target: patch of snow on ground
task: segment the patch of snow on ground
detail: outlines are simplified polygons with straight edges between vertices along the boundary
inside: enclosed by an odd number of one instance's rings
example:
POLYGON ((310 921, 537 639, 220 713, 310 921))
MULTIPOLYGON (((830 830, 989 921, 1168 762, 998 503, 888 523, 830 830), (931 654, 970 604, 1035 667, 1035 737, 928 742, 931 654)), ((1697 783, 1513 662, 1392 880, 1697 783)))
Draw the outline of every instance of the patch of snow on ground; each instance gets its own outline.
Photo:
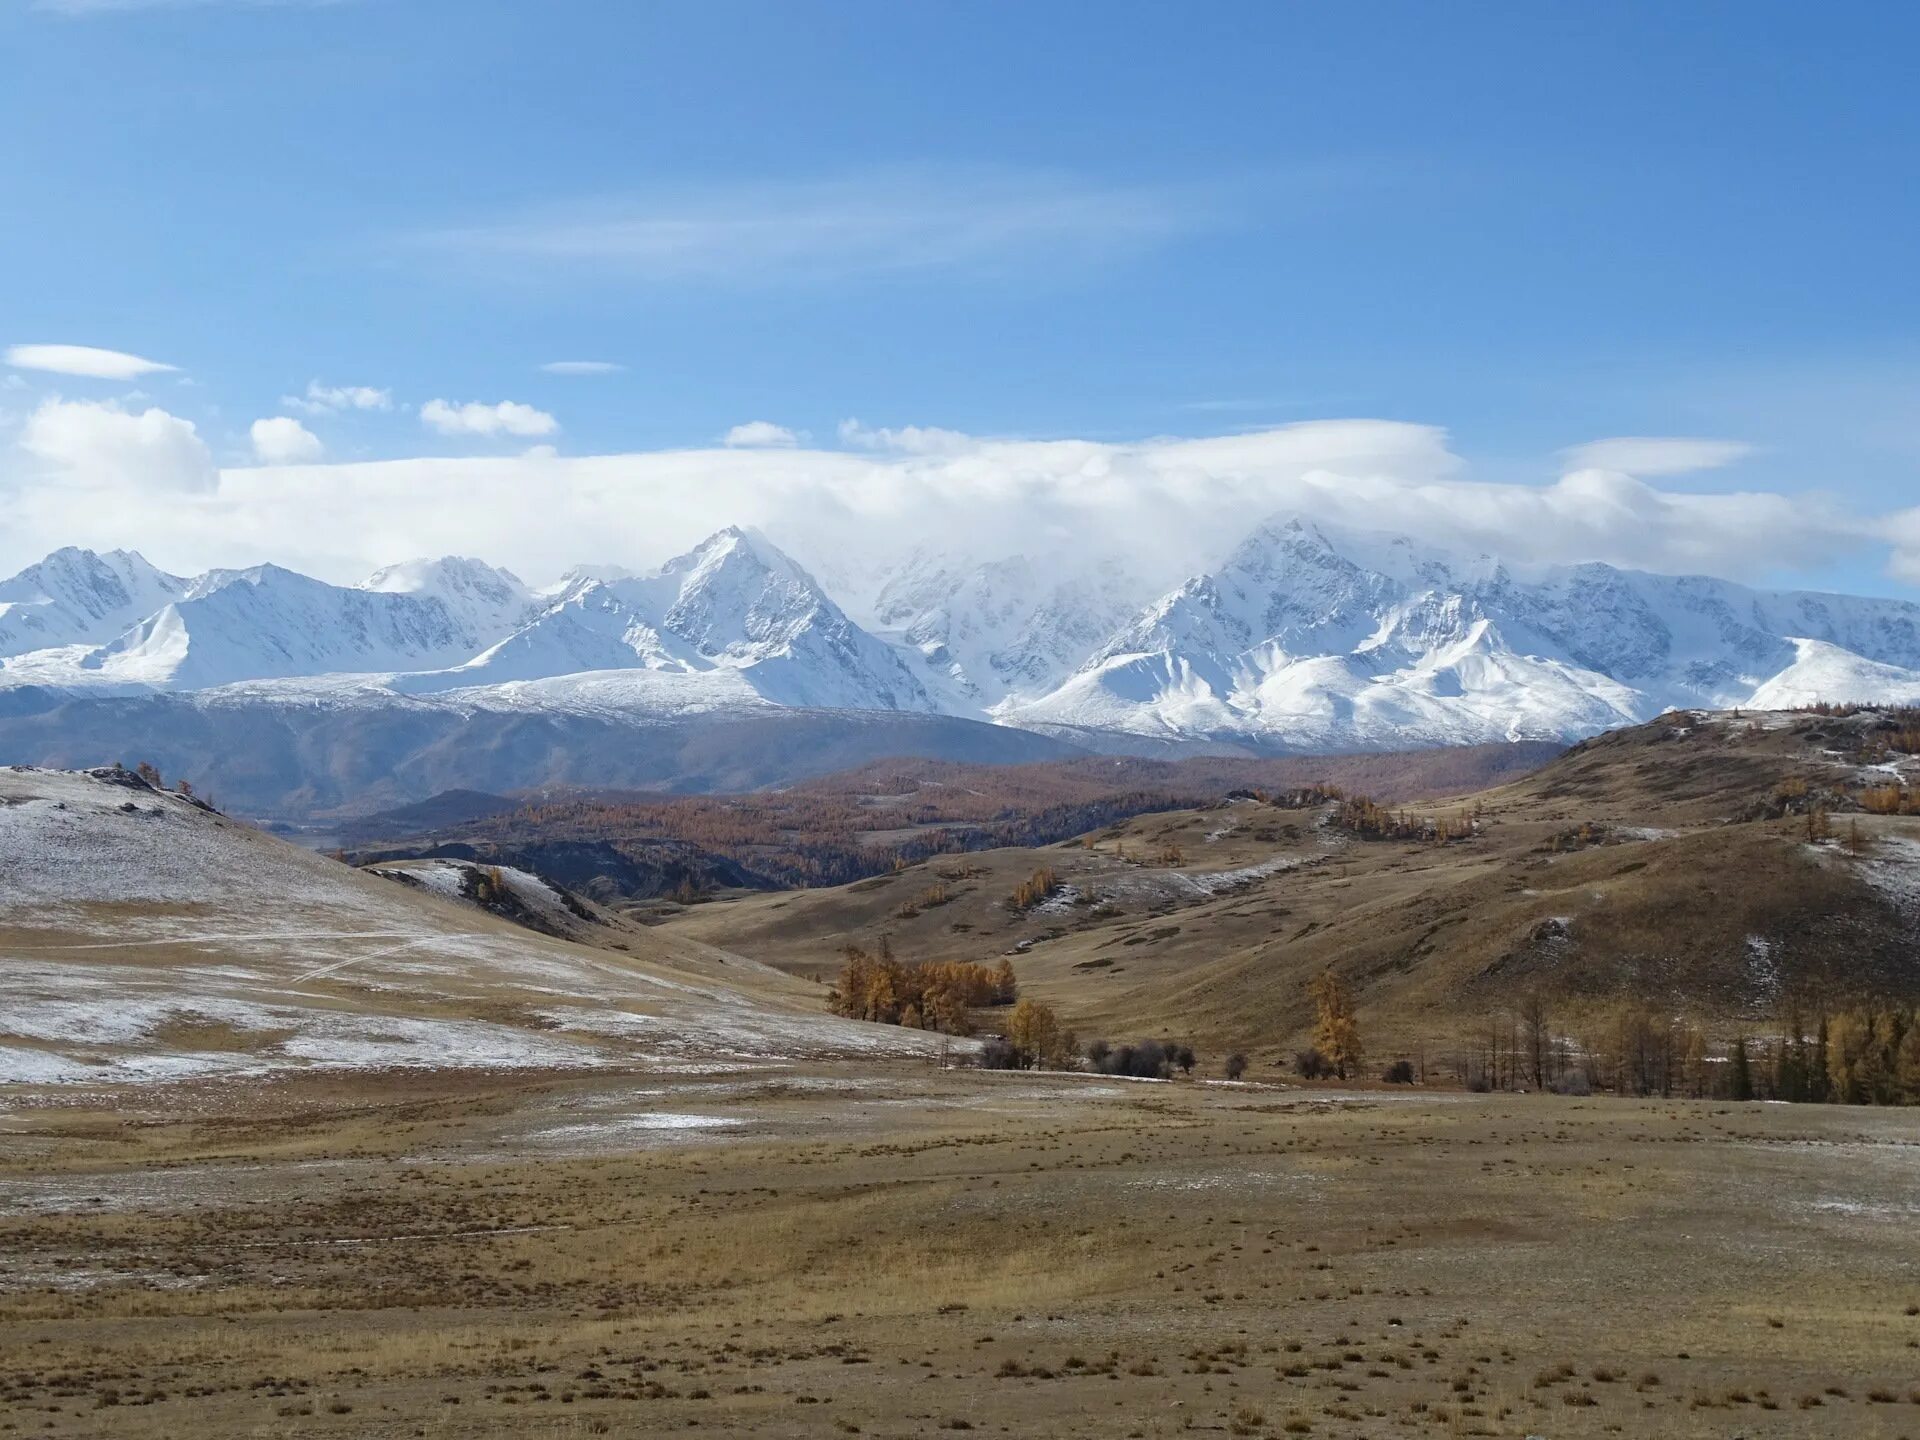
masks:
POLYGON ((1069 914, 1080 900, 1082 892, 1073 884, 1062 884, 1054 893, 1039 903, 1033 906, 1029 913, 1035 916, 1057 916, 1069 914))
POLYGON ((1126 1180, 1123 1185, 1129 1189, 1164 1191, 1184 1191, 1245 1190, 1275 1188, 1314 1190, 1320 1183, 1318 1177, 1296 1172, 1232 1170, 1205 1173, 1189 1176, 1151 1176, 1126 1180))
POLYGON ((943 1040, 955 1054, 976 1050, 978 1042, 908 1028, 853 1021, 829 1015, 790 1014, 754 1008, 704 1014, 696 1017, 648 1015, 619 1010, 566 1007, 543 1011, 543 1016, 564 1031, 622 1038, 642 1043, 659 1055, 709 1055, 749 1061, 797 1057, 876 1056, 924 1057, 937 1052, 943 1040))
POLYGON ((65 1084, 83 1082, 98 1077, 92 1067, 56 1054, 0 1044, 0 1083, 45 1084, 65 1084))
POLYGON ((1863 858, 1855 862, 1863 879, 1905 912, 1920 911, 1920 842, 1898 836, 1879 836, 1863 858))
POLYGON ((1777 944, 1761 935, 1749 935, 1746 939, 1746 970, 1748 987, 1755 1000, 1768 1003, 1778 998, 1782 986, 1777 944))
POLYGON ((292 1065, 316 1068, 570 1068, 604 1063, 604 1057, 576 1042, 482 1021, 362 1014, 313 1006, 267 1005, 221 996, 177 996, 107 992, 84 998, 43 998, 10 1002, 0 1014, 0 1035, 60 1045, 65 1055, 0 1044, 0 1083, 65 1084, 89 1082, 116 1083, 257 1074, 292 1065), (155 1034, 168 1025, 221 1024, 256 1044, 239 1050, 200 1051, 190 1048, 154 1054, 155 1034), (144 1043, 145 1053, 126 1053, 144 1043))
POLYGON ((669 1131, 732 1128, 744 1123, 738 1119, 700 1114, 667 1112, 649 1112, 552 1127, 535 1133, 534 1138, 561 1142, 614 1137, 625 1131, 669 1131))
POLYGON ((1273 875, 1301 867, 1309 862, 1297 856, 1280 855, 1258 864, 1225 871, 1189 873, 1172 870, 1143 871, 1119 877, 1102 888, 1097 898, 1103 901, 1130 899, 1152 904, 1201 901, 1246 888, 1273 875))

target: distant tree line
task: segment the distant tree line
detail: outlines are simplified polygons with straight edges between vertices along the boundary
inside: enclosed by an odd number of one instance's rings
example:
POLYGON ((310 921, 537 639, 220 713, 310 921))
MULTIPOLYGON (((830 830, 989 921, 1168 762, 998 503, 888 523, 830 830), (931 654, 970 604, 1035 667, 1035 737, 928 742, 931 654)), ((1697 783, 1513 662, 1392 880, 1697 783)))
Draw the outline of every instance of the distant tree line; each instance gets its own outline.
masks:
POLYGON ((1304 785, 1323 802, 1352 788, 1408 799, 1462 793, 1537 768, 1560 751, 1556 746, 1526 742, 1392 754, 1286 758, 1198 757, 1177 761, 1123 757, 988 767, 941 761, 884 761, 774 791, 735 795, 656 795, 635 792, 549 797, 508 809, 430 826, 397 822, 391 834, 362 827, 358 849, 429 832, 437 842, 463 841, 509 848, 553 841, 639 842, 678 841, 724 857, 767 884, 809 887, 850 883, 945 854, 1004 847, 1049 845, 1147 813, 1200 807, 1255 790, 1281 804, 1304 785), (907 838, 875 841, 876 818, 907 838), (887 809, 876 811, 874 797, 886 797, 887 809))
POLYGON ((1865 1005, 1818 1018, 1809 1032, 1796 1016, 1790 1016, 1781 1035, 1760 1041, 1736 1040, 1731 1063, 1729 1092, 1732 1099, 1754 1098, 1866 1105, 1920 1105, 1920 1010, 1865 1005))

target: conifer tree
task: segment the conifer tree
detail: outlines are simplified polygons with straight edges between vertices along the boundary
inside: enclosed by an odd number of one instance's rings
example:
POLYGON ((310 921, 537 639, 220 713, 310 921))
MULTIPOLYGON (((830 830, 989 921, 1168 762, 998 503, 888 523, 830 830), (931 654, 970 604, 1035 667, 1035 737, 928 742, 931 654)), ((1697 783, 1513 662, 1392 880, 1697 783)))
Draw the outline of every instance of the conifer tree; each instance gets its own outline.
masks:
POLYGON ((1050 1008, 1030 998, 1023 998, 1015 1006, 1009 1021, 1008 1040, 1020 1054, 1022 1068, 1052 1067, 1064 1063, 1077 1047, 1072 1036, 1063 1031, 1055 1014, 1050 1008))
POLYGON ((1753 1099, 1752 1079, 1745 1037, 1735 1039, 1729 1062, 1729 1094, 1731 1099, 1738 1101, 1748 1101, 1753 1099))
POLYGON ((1689 1094, 1695 1098, 1703 1097, 1706 1081, 1706 1052, 1703 1032, 1697 1026, 1688 1026, 1684 1061, 1685 1080, 1689 1094))
POLYGON ((1807 1099, 1814 1103, 1826 1103, 1833 1097, 1830 1075, 1830 1018, 1823 1013, 1818 1024, 1814 1049, 1806 1068, 1807 1099))
POLYGON ((1314 1045, 1332 1065, 1337 1076, 1344 1080, 1358 1073, 1363 1062, 1363 1050, 1350 992, 1343 981, 1330 970, 1316 977, 1309 988, 1317 1007, 1314 1045))
POLYGON ((1900 1100, 1907 1104, 1920 1104, 1920 1011, 1909 1012, 1897 1053, 1895 1069, 1896 1084, 1900 1100))

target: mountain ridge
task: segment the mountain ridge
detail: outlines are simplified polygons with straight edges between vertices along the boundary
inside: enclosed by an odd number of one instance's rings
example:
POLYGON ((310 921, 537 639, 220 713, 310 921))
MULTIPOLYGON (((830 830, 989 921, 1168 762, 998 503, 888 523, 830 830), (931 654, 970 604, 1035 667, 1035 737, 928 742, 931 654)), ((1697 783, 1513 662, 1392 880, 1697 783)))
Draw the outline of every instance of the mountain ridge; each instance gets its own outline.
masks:
MULTIPOLYGON (((173 577, 130 552, 59 551, 0 584, 0 709, 17 715, 111 696, 174 695, 199 708, 391 710, 395 726, 423 713, 571 716, 642 726, 706 715, 784 711, 942 716, 1058 737, 1077 747, 1128 752, 1304 753, 1537 739, 1567 742, 1679 707, 1920 700, 1920 606, 1905 600, 1753 588, 1710 577, 1658 575, 1597 563, 1527 569, 1492 555, 1451 552, 1402 534, 1343 530, 1284 513, 1261 522, 1215 566, 1141 602, 1142 579, 1103 555, 984 557, 916 550, 877 583, 864 627, 798 562, 758 531, 729 526, 651 571, 582 566, 545 591, 483 561, 455 556, 386 566, 355 586, 336 586, 272 564, 173 577)), ((0 760, 44 761, 29 739, 26 726, 0 760)))

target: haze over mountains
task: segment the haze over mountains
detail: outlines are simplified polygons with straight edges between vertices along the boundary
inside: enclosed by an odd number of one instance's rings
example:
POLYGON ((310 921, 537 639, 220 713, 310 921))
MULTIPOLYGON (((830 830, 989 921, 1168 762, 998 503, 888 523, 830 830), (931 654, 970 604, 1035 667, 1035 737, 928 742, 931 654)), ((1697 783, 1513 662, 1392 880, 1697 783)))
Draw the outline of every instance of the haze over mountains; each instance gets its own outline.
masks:
POLYGON ((1657 575, 1598 564, 1526 570, 1493 557, 1450 554, 1401 536, 1349 533, 1282 516, 1258 527, 1218 565, 1156 598, 1121 564, 1096 556, 975 558, 914 551, 848 609, 764 535, 730 527, 651 573, 580 569, 545 591, 475 559, 414 560, 340 587, 271 564, 177 578, 130 552, 59 551, 0 585, 0 762, 80 764, 157 752, 222 756, 233 785, 260 771, 261 792, 236 803, 324 810, 357 770, 384 775, 379 804, 415 797, 442 777, 473 786, 557 783, 645 731, 644 755, 580 782, 704 786, 765 783, 893 752, 1008 761, 1086 750, 1308 752, 1581 737, 1681 706, 1781 706, 1817 700, 1920 700, 1920 605, 1891 599, 1755 590, 1718 579, 1657 575), (697 725, 704 757, 687 761, 697 725))

